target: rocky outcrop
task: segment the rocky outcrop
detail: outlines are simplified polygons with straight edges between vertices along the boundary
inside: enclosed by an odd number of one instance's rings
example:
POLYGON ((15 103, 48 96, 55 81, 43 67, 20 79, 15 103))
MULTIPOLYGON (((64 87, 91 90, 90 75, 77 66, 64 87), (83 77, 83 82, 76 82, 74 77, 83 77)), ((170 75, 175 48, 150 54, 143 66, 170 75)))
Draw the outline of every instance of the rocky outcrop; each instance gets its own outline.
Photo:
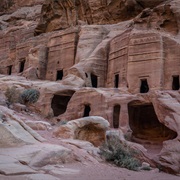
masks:
POLYGON ((142 11, 134 20, 135 26, 138 29, 155 29, 159 31, 163 31, 171 33, 176 36, 179 32, 178 23, 178 18, 176 13, 174 13, 175 9, 175 8, 170 5, 172 4, 162 4, 164 5, 157 6, 157 7, 153 9, 147 8, 142 11))
POLYGON ((135 18, 134 20, 136 28, 141 29, 149 29, 149 28, 170 32, 173 34, 177 34, 179 31, 178 27, 179 22, 178 17, 178 4, 175 0, 171 2, 167 1, 160 0, 156 1, 134 0, 118 1, 113 0, 109 1, 85 1, 74 1, 70 0, 66 2, 61 0, 55 1, 50 0, 45 2, 42 9, 42 14, 40 22, 35 31, 35 34, 39 34, 44 32, 48 32, 56 30, 66 29, 66 28, 80 24, 113 24, 135 18))
POLYGON ((42 4, 43 2, 43 0, 27 0, 29 1, 23 0, 1 0, 0 5, 0 15, 5 14, 11 13, 17 10, 17 9, 25 6, 30 6, 28 7, 35 5, 42 4))
POLYGON ((39 170, 41 173, 45 173, 41 170, 41 168, 46 166, 47 165, 53 165, 65 163, 74 161, 73 158, 72 152, 71 150, 66 148, 59 145, 43 144, 36 144, 34 145, 25 146, 18 148, 20 147, 14 147, 13 150, 13 154, 11 148, 1 148, 1 156, 0 154, 1 159, 0 166, 0 170, 1 174, 8 175, 13 175, 32 174, 37 174, 39 170))
POLYGON ((100 0, 96 1, 92 1, 79 0, 75 1, 71 0, 65 1, 60 0, 56 1, 49 0, 45 2, 42 8, 42 14, 40 22, 35 31, 36 35, 40 34, 44 32, 49 32, 51 31, 64 29, 73 26, 80 24, 114 24, 121 21, 126 20, 128 20, 134 17, 141 12, 143 8, 142 8, 140 4, 133 0, 128 0, 124 1, 122 0, 118 1, 114 0, 108 1, 107 0, 101 1, 100 0))
MULTIPOLYGON (((1 0, 0 5, 0 74, 0 102, 0 111, 3 115, 0 124, 1 133, 0 143, 2 147, 19 146, 35 143, 44 142, 43 138, 26 125, 41 131, 42 134, 46 132, 51 133, 51 123, 58 129, 52 131, 57 141, 68 148, 59 147, 46 146, 37 147, 29 154, 35 154, 35 159, 28 154, 18 159, 20 163, 30 166, 40 168, 52 163, 62 163, 71 156, 70 161, 76 158, 81 161, 81 157, 77 155, 80 147, 84 160, 88 152, 95 153, 97 158, 97 151, 92 144, 98 146, 104 141, 105 133, 110 123, 111 128, 118 129, 125 141, 125 137, 131 142, 127 143, 136 149, 140 149, 148 154, 152 147, 156 147, 152 152, 156 152, 150 161, 153 165, 158 165, 162 170, 173 173, 179 173, 179 134, 180 130, 179 121, 179 93, 180 85, 179 78, 180 74, 179 61, 180 36, 179 32, 180 26, 180 2, 176 0, 163 1, 143 0, 86 0, 48 0, 44 1, 40 0, 21 1, 17 0, 1 0), (40 91, 40 96, 37 103, 25 106, 17 104, 9 105, 5 96, 6 89, 13 86, 20 91, 30 88, 34 88, 40 91), (34 118, 27 113, 31 111, 40 114, 50 120, 49 124, 34 118), (56 127, 61 122, 67 122, 67 124, 56 127), (77 139, 89 141, 90 143, 77 141, 77 139), (63 141, 60 138, 71 138, 63 141), (73 153, 68 147, 74 148, 73 153), (8 109, 7 104, 12 110, 8 109)), ((12 160, 13 167, 20 169, 20 164, 16 161, 12 160)), ((26 167, 23 171, 30 173, 35 171, 26 167)), ((4 174, 10 173, 8 170, 2 168, 4 174)))
POLYGON ((55 130, 53 133, 54 136, 62 138, 70 138, 88 141, 97 146, 101 145, 105 140, 105 131, 108 129, 109 125, 108 121, 101 117, 95 116, 91 116, 89 117, 85 117, 80 119, 74 120, 71 121, 64 125, 62 125, 56 129, 55 130))

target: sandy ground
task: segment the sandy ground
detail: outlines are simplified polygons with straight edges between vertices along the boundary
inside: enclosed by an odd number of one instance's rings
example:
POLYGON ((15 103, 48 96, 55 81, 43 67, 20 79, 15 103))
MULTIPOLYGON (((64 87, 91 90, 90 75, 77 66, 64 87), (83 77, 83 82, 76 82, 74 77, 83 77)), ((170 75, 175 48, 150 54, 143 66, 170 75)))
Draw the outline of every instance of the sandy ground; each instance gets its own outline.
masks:
MULTIPOLYGON (((132 171, 122 168, 114 167, 114 166, 102 163, 98 164, 86 164, 86 165, 79 163, 74 163, 72 164, 68 164, 64 165, 64 169, 68 168, 68 172, 61 175, 56 176, 58 180, 180 180, 180 177, 168 174, 161 172, 155 172, 158 170, 146 171, 142 171, 138 172, 132 171), (71 173, 75 171, 77 171, 77 173, 71 173)), ((26 180, 26 178, 21 176, 12 176, 10 177, 0 176, 0 180, 26 180)), ((40 180, 46 180, 44 179, 37 179, 40 180)))

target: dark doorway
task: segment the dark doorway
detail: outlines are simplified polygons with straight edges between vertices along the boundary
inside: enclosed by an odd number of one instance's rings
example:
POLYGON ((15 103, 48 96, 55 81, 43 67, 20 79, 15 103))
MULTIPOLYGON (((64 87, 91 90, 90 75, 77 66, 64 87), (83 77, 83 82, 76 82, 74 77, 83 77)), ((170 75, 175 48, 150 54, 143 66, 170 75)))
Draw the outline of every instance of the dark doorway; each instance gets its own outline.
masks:
POLYGON ((63 76, 63 70, 58 70, 57 73, 56 80, 62 80, 63 76))
POLYGON ((85 105, 84 110, 83 118, 84 117, 88 117, 91 110, 90 105, 85 105))
POLYGON ((142 143, 152 143, 150 144, 157 143, 161 143, 166 140, 175 138, 177 135, 177 133, 171 130, 167 127, 160 123, 156 114, 154 108, 152 104, 143 104, 145 105, 139 104, 140 105, 136 104, 130 103, 128 104, 129 120, 130 127, 133 132, 132 135, 132 139, 137 142, 142 143))
POLYGON ((98 83, 98 79, 96 75, 92 74, 91 75, 91 79, 92 87, 97 88, 98 83))
POLYGON ((23 61, 20 61, 19 69, 19 73, 20 73, 24 71, 25 64, 25 60, 21 60, 23 61))
POLYGON ((115 76, 114 83, 114 87, 117 88, 119 87, 119 74, 116 74, 115 76))
POLYGON ((7 71, 8 75, 11 75, 12 73, 12 67, 14 66, 11 65, 7 67, 7 71))
POLYGON ((119 121, 120 109, 120 105, 115 105, 113 111, 113 127, 115 128, 119 128, 119 121))
POLYGON ((54 96, 51 103, 51 107, 53 111, 54 115, 54 116, 58 116, 62 114, 66 111, 68 103, 69 102, 71 98, 74 93, 74 91, 70 91, 66 94, 62 95, 54 95, 54 96))
POLYGON ((175 76, 173 76, 172 86, 172 90, 179 90, 180 85, 179 82, 179 75, 175 76))
POLYGON ((149 91, 149 87, 148 84, 147 79, 141 79, 140 93, 147 93, 149 91))

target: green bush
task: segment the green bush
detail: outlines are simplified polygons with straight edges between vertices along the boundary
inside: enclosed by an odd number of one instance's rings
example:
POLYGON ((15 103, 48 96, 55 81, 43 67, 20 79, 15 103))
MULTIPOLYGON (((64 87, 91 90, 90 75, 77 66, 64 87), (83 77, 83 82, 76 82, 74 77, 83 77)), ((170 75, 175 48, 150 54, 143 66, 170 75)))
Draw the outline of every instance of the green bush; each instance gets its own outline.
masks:
POLYGON ((22 103, 26 104, 27 103, 33 103, 37 102, 38 98, 39 100, 40 92, 38 90, 34 89, 26 89, 28 90, 24 90, 20 95, 20 98, 22 102, 22 103))
POLYGON ((135 158, 135 156, 137 153, 125 144, 121 144, 118 138, 114 137, 113 138, 105 142, 100 148, 100 155, 106 159, 104 160, 108 160, 107 161, 111 162, 120 167, 130 169, 128 170, 133 170, 137 171, 141 164, 138 159, 135 158))
POLYGON ((19 97, 20 93, 18 89, 17 91, 17 88, 14 86, 10 87, 8 87, 5 93, 5 95, 9 104, 11 104, 19 102, 19 97))

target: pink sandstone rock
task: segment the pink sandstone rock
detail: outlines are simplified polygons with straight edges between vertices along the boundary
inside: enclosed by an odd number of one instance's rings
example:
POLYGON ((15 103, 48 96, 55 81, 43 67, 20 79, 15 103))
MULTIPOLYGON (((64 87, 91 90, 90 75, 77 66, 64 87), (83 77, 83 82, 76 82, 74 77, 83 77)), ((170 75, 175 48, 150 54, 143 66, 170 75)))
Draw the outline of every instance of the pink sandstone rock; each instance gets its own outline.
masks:
MULTIPOLYGON (((63 1, 59 0, 55 1, 47 0, 42 4, 42 0, 22 1, 15 0, 8 4, 4 1, 0 2, 0 74, 0 87, 2 104, 4 108, 6 100, 4 94, 8 87, 16 86, 20 90, 35 88, 41 92, 38 102, 27 107, 30 110, 46 117, 55 124, 61 121, 70 121, 88 116, 100 116, 108 121, 111 128, 120 129, 124 137, 128 137, 138 148, 144 147, 150 155, 153 147, 153 157, 146 156, 165 172, 179 173, 179 145, 180 137, 179 106, 180 72, 179 68, 180 44, 180 1, 176 0, 167 1, 123 0, 119 1, 113 0, 103 1, 87 0, 89 1, 80 0, 75 3, 71 0, 63 1)), ((91 139, 89 133, 87 139, 91 139)), ((15 119, 20 118, 16 115, 15 119)))

